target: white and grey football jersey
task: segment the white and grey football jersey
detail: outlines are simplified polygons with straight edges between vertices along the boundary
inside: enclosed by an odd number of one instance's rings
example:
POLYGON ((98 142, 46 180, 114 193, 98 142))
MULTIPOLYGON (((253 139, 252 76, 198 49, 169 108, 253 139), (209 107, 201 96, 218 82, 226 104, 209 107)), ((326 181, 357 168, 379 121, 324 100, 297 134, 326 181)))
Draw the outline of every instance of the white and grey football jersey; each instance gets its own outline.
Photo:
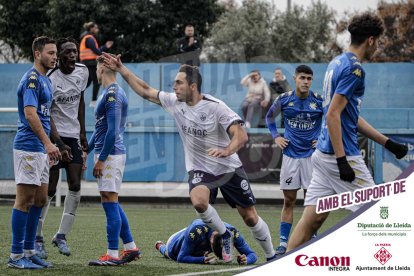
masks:
POLYGON ((200 170, 214 175, 218 175, 234 171, 243 164, 236 153, 224 158, 217 158, 208 155, 208 149, 213 148, 217 148, 221 149, 225 148, 230 144, 231 140, 228 133, 228 129, 233 123, 242 119, 223 102, 209 95, 204 95, 202 100, 194 106, 189 106, 184 102, 179 102, 175 94, 161 91, 157 94, 163 108, 175 118, 176 124, 184 146, 186 169, 187 171, 196 170, 200 170))
POLYGON ((61 137, 75 138, 79 139, 80 131, 80 125, 78 119, 78 112, 81 95, 81 92, 85 90, 87 83, 89 74, 86 66, 76 62, 74 71, 70 74, 67 75, 62 73, 58 68, 51 70, 47 74, 51 81, 53 93, 53 102, 51 112, 51 116, 56 126, 58 132, 61 137))

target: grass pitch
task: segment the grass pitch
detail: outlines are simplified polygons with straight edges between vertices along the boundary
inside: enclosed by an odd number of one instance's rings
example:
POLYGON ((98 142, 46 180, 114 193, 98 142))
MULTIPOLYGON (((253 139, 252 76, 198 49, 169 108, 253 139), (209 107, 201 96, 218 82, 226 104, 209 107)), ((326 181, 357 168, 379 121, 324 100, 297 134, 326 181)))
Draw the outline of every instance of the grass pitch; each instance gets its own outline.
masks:
MULTIPOLYGON (((51 240, 54 234, 58 230, 63 208, 50 207, 44 228, 44 233, 47 250, 49 254, 48 261, 53 262, 54 268, 35 271, 30 271, 7 268, 11 239, 11 227, 10 218, 12 205, 0 205, 0 275, 107 275, 167 275, 218 270, 225 269, 238 268, 239 264, 214 265, 180 264, 162 257, 154 247, 156 241, 161 240, 166 242, 170 235, 190 224, 192 220, 197 217, 191 205, 164 206, 156 205, 122 204, 128 217, 133 237, 142 252, 142 258, 125 266, 117 267, 88 267, 89 260, 97 258, 106 252, 106 219, 101 205, 93 203, 82 203, 77 212, 75 224, 72 230, 67 237, 68 244, 71 249, 72 255, 67 257, 58 253, 57 248, 51 245, 51 240)), ((257 254, 259 258, 257 264, 262 264, 265 260, 263 251, 253 239, 249 230, 244 224, 236 210, 224 205, 215 205, 217 210, 223 220, 237 227, 257 254)), ((279 226, 281 207, 263 206, 258 205, 257 208, 259 215, 268 223, 272 236, 275 247, 279 244, 279 226)), ((346 211, 336 211, 331 214, 321 229, 320 233, 328 229, 350 213, 346 211)), ((303 208, 296 207, 294 216, 295 224, 300 218, 303 208)), ((232 275, 238 273, 236 272, 217 273, 217 275, 232 275)))

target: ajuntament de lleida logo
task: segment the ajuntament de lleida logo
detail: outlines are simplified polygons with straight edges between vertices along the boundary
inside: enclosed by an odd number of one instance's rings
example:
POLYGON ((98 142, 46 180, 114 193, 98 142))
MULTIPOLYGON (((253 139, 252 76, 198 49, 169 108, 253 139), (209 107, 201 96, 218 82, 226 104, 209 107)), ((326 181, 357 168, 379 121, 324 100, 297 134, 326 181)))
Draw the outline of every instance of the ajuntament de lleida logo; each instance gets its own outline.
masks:
POLYGON ((388 206, 386 207, 382 207, 381 205, 380 210, 380 217, 383 219, 387 219, 389 215, 388 210, 388 206))

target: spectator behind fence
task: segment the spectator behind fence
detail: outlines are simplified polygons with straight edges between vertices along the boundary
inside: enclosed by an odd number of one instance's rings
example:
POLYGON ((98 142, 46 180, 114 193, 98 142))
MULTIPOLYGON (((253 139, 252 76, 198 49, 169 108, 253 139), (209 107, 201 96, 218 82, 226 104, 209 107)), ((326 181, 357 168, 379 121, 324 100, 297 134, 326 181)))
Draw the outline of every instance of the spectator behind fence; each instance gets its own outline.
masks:
POLYGON ((253 127, 257 127, 262 116, 264 109, 268 106, 270 99, 270 92, 266 82, 261 76, 260 72, 257 70, 253 70, 250 74, 246 75, 241 81, 242 85, 248 88, 247 94, 243 102, 241 107, 246 126, 248 128, 253 127))
POLYGON ((291 91, 292 89, 285 76, 280 68, 276 68, 274 72, 274 77, 270 83, 269 82, 269 86, 271 94, 271 98, 272 102, 281 94, 285 92, 291 91))
POLYGON ((199 66, 200 64, 199 56, 201 51, 201 42, 199 38, 195 37, 195 33, 194 26, 188 23, 185 27, 185 36, 179 39, 177 44, 178 60, 181 64, 186 64, 194 66, 199 66))
POLYGON ((88 22, 83 25, 85 32, 81 33, 80 52, 80 61, 87 66, 89 72, 89 76, 88 81, 86 88, 90 86, 91 82, 93 82, 93 90, 92 99, 90 104, 91 108, 95 106, 100 86, 97 79, 96 70, 97 63, 96 58, 101 55, 103 51, 106 51, 112 47, 114 41, 107 41, 104 46, 100 47, 97 41, 97 34, 99 33, 99 29, 98 25, 94 22, 88 22))

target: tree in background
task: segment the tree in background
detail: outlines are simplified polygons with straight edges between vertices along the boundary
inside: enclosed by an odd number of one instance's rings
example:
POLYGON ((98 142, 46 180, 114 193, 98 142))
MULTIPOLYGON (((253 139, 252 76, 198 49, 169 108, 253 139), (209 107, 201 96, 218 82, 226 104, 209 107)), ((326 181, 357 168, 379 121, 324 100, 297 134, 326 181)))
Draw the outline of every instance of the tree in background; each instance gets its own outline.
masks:
POLYGON ((377 9, 377 12, 384 22, 385 26, 385 32, 380 41, 380 51, 377 51, 378 54, 374 57, 374 61, 379 62, 410 62, 414 61, 414 1, 410 0, 406 0, 395 3, 380 2, 377 9))
POLYGON ((212 27, 209 37, 204 46, 204 53, 210 62, 239 62, 264 61, 268 59, 272 45, 271 36, 271 31, 272 9, 268 2, 253 0, 244 0, 240 9, 231 4, 231 9, 227 10, 212 27))
POLYGON ((239 62, 243 61, 288 62, 322 62, 329 61, 337 52, 332 49, 333 43, 334 11, 319 0, 306 9, 301 6, 294 5, 291 11, 281 12, 267 2, 260 0, 245 0, 240 8, 234 8, 225 12, 213 26, 208 42, 208 48, 204 48, 209 61, 229 62, 227 61, 239 62))
POLYGON ((221 6, 217 4, 217 0, 193 1, 176 0, 172 1, 164 0, 125 0, 121 1, 105 0, 91 0, 87 1, 69 0, 64 1, 54 0, 24 0, 16 1, 0 0, 0 40, 11 46, 21 48, 23 57, 31 57, 31 44, 34 38, 39 35, 46 35, 57 38, 69 36, 79 39, 83 24, 88 21, 95 21, 99 24, 101 31, 100 41, 114 40, 115 44, 111 51, 115 53, 122 53, 124 62, 156 61, 162 58, 176 53, 176 40, 183 35, 185 23, 194 23, 198 35, 203 38, 208 34, 209 26, 216 21, 222 10, 221 6))

